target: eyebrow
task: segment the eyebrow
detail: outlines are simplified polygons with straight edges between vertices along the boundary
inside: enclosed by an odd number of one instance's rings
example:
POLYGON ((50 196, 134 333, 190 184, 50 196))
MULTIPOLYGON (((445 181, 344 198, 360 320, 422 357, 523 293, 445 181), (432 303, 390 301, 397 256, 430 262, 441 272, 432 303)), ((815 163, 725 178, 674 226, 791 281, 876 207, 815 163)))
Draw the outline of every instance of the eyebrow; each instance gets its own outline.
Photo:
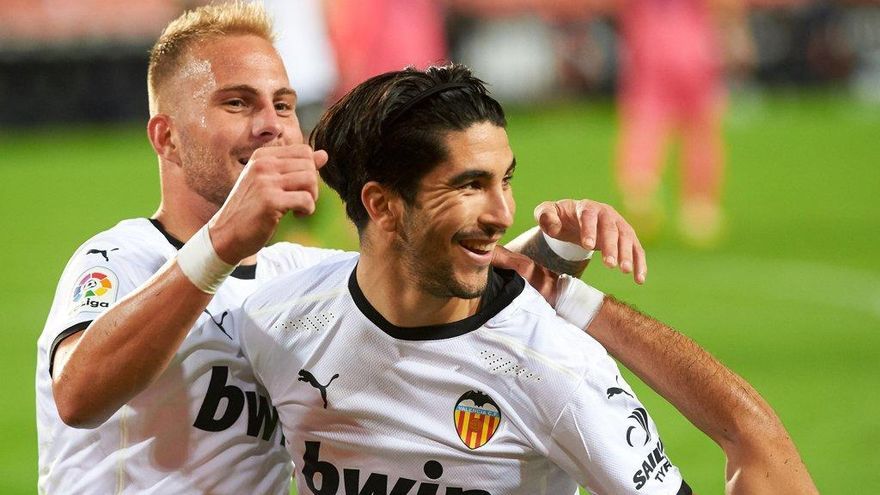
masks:
MULTIPOLYGON (((259 94, 258 90, 252 86, 244 84, 225 86, 217 90, 218 93, 227 92, 240 92, 249 93, 253 95, 259 94)), ((289 87, 281 87, 273 93, 273 97, 291 96, 296 99, 297 98, 297 94, 295 90, 289 87)))
MULTIPOLYGON (((449 183, 454 186, 461 185, 476 179, 490 179, 495 176, 493 173, 485 170, 474 169, 472 170, 466 170, 450 179, 449 183)), ((504 176, 509 176, 514 172, 516 165, 516 158, 514 157, 510 165, 506 171, 504 176)))

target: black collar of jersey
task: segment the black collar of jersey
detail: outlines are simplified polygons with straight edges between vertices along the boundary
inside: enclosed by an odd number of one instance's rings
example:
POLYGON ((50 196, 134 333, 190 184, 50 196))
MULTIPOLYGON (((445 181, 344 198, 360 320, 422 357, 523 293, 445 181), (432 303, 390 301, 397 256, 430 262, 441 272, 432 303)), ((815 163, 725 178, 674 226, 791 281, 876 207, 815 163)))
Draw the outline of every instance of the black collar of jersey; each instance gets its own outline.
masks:
MULTIPOLYGON (((234 269, 230 275, 235 278, 242 279, 255 279, 256 271, 256 264, 251 265, 239 265, 234 269)), ((184 243, 170 234, 159 221, 153 218, 148 219, 151 223, 166 239, 172 246, 179 250, 183 247, 184 243)))
POLYGON ((461 320, 451 323, 418 327, 399 327, 387 321, 368 301, 357 283, 355 267, 350 276, 348 284, 349 290, 358 309, 373 323, 390 336, 397 339, 415 341, 440 340, 459 336, 475 330, 483 325, 511 303, 524 289, 524 280, 513 271, 493 268, 489 270, 489 280, 485 291, 482 296, 478 310, 475 314, 461 320))

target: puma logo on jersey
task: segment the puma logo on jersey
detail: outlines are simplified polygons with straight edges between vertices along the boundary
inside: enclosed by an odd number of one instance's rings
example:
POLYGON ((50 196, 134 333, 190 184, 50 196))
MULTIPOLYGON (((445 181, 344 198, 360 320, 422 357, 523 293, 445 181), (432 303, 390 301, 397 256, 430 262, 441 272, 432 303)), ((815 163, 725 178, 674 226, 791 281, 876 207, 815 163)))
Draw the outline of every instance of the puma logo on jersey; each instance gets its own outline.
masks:
POLYGON ((229 311, 224 311, 221 315, 219 322, 215 319, 211 313, 206 309, 204 311, 217 326, 228 338, 233 339, 227 332, 223 326, 223 322, 229 311))
MULTIPOLYGON (((418 482, 414 479, 400 477, 390 485, 389 475, 380 473, 368 473, 365 480, 361 481, 362 473, 360 469, 344 468, 340 479, 340 469, 330 462, 319 460, 321 442, 306 441, 301 471, 306 486, 297 486, 301 493, 305 495, 306 487, 314 495, 474 495, 492 495, 485 490, 446 486, 445 491, 441 491, 441 483, 418 482), (342 480, 342 491, 338 490, 342 480)), ((437 460, 428 460, 423 467, 424 476, 432 480, 438 480, 443 474, 443 467, 437 460)))
MULTIPOLYGON (((624 394, 634 399, 634 396, 620 387, 612 387, 607 389, 606 394, 607 392, 607 398, 610 399, 615 395, 624 394)), ((619 384, 620 379, 619 375, 615 377, 615 381, 619 384)))
POLYGON ((108 252, 119 250, 119 248, 114 248, 107 250, 91 249, 86 252, 87 256, 89 254, 99 254, 104 257, 105 261, 109 262, 108 252))
POLYGON ((618 387, 612 387, 606 390, 608 399, 610 399, 614 396, 620 394, 624 394, 634 399, 633 395, 618 387))
POLYGON ((323 402, 323 406, 326 410, 328 404, 327 399, 327 389, 334 379, 339 378, 339 374, 335 374, 326 385, 321 385, 313 375, 308 371, 301 369, 299 372, 299 376, 298 381, 308 382, 310 385, 319 390, 323 402))

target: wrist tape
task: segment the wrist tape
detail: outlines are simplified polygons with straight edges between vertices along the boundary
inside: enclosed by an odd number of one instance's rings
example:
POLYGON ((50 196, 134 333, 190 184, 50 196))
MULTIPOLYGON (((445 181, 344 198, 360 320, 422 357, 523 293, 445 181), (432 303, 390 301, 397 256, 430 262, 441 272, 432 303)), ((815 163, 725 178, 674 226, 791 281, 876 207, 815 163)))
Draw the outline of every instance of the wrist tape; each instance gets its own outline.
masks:
POLYGON ((551 237, 542 231, 544 239, 550 249, 558 256, 568 261, 582 261, 590 259, 593 254, 593 250, 587 250, 576 244, 565 241, 562 241, 551 237))
POLYGON ((582 329, 586 328, 598 312, 604 299, 604 293, 576 278, 564 274, 559 277, 557 284, 557 300, 555 309, 558 315, 570 323, 582 329))
POLYGON ((231 265, 223 261, 217 254, 211 241, 207 224, 195 233, 192 237, 179 251, 177 257, 177 263, 184 275, 198 288, 208 294, 215 294, 219 287, 234 269, 236 265, 231 265))

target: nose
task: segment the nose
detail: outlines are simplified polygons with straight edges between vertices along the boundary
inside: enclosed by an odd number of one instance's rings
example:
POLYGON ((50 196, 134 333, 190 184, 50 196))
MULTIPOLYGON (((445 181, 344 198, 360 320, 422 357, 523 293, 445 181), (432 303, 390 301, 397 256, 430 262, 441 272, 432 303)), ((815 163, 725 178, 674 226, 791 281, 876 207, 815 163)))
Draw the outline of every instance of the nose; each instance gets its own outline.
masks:
POLYGON ((299 127, 295 114, 292 118, 279 115, 272 103, 269 103, 254 114, 252 124, 254 136, 264 142, 272 141, 277 139, 286 138, 295 143, 299 143, 303 142, 302 132, 299 127))
POLYGON ((504 231, 512 225, 515 208, 515 203, 512 196, 511 189, 499 187, 491 190, 487 195, 487 203, 486 208, 480 219, 482 224, 495 230, 504 231))

